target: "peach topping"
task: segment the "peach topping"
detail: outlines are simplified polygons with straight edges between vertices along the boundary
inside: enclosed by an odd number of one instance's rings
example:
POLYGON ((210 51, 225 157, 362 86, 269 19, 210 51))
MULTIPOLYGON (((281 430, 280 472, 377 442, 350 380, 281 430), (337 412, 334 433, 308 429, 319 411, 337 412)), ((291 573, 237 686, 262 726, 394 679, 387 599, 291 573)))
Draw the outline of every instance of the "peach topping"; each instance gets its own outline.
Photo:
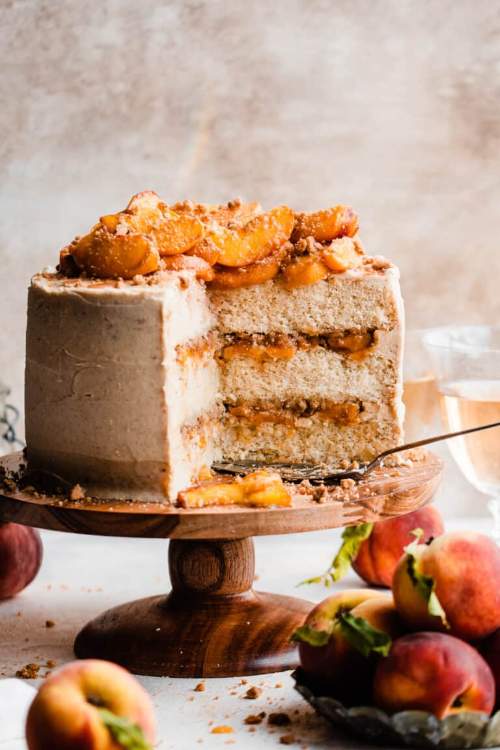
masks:
POLYGON ((208 232, 208 238, 219 250, 218 263, 225 266, 234 267, 247 266, 266 257, 276 250, 290 238, 294 224, 294 215, 292 210, 286 206, 280 206, 268 212, 257 215, 247 223, 240 227, 232 228, 219 226, 208 232))
POLYGON ((223 205, 194 204, 188 200, 168 207, 153 191, 145 191, 134 196, 124 210, 114 214, 103 215, 90 232, 61 251, 59 271, 69 277, 83 272, 97 278, 131 278, 161 270, 194 270, 198 279, 208 282, 216 289, 233 289, 263 283, 272 279, 283 270, 283 284, 289 289, 316 283, 332 273, 342 272, 360 264, 362 251, 358 242, 350 239, 357 229, 357 215, 347 206, 339 206, 308 214, 295 214, 286 204, 264 212, 258 203, 242 203, 239 199, 223 205))
POLYGON ((310 213, 302 213, 296 214, 296 221, 292 237, 292 241, 311 236, 319 242, 327 242, 343 236, 351 237, 355 235, 358 229, 358 216, 350 206, 338 205, 334 207, 310 213))
POLYGON ((287 507, 291 505, 291 498, 278 473, 266 470, 259 470, 242 477, 237 477, 233 479, 220 478, 200 483, 179 493, 178 498, 179 505, 186 508, 195 508, 219 505, 238 505, 254 507, 283 506, 287 507))

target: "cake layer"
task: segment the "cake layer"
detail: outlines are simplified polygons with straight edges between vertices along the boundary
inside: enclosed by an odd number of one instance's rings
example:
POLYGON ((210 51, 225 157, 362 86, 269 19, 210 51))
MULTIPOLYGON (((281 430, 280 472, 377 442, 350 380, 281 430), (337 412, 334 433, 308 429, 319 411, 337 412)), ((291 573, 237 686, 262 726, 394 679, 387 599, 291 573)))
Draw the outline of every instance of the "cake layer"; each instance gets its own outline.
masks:
POLYGON ((206 436, 200 445, 198 435, 182 433, 184 425, 194 425, 201 414, 215 410, 218 391, 217 367, 209 347, 205 347, 206 338, 213 326, 203 287, 191 275, 168 274, 155 285, 117 284, 64 280, 46 274, 35 278, 29 291, 26 373, 26 433, 30 466, 57 474, 67 481, 82 484, 88 493, 103 497, 174 501, 179 490, 192 482, 202 463, 209 465, 217 455, 216 441, 206 436), (179 346, 189 342, 192 356, 179 357, 179 346))
POLYGON ((273 421, 255 424, 253 421, 227 414, 224 421, 222 450, 226 461, 236 461, 251 460, 267 462, 305 463, 323 463, 333 466, 339 466, 344 462, 363 461, 369 460, 384 450, 402 442, 402 436, 399 420, 395 418, 393 408, 388 404, 385 409, 366 414, 366 418, 352 423, 340 424, 336 420, 326 419, 317 414, 295 420, 295 424, 273 421))
MULTIPOLYGON (((328 349, 320 345, 313 345, 307 348, 281 348, 287 357, 272 358, 247 356, 232 356, 228 359, 223 353, 220 364, 223 399, 227 403, 234 403, 243 399, 247 401, 260 401, 321 398, 339 401, 354 399, 377 400, 393 393, 399 377, 401 351, 401 338, 398 328, 390 331, 377 331, 369 348, 352 354, 328 349)), ((232 344, 231 352, 239 345, 232 344)))
POLYGON ((229 290, 208 290, 221 333, 262 333, 277 332, 289 334, 300 332, 313 335, 345 330, 390 329, 402 322, 402 305, 399 287, 399 271, 383 259, 371 265, 366 265, 343 273, 335 274, 313 284, 293 289, 286 289, 278 278, 261 284, 229 290))

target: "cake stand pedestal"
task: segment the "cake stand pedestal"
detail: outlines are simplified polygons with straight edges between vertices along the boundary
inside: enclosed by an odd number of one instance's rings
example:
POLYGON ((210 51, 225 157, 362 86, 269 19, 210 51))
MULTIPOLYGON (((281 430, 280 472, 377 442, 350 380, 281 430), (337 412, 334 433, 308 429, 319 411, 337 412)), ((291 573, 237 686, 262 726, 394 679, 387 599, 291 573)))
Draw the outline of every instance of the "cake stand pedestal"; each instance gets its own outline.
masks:
POLYGON ((291 508, 256 509, 240 507, 219 507, 203 509, 182 509, 151 503, 115 501, 71 501, 23 487, 30 477, 23 478, 22 453, 0 458, 0 470, 5 470, 7 478, 0 482, 0 521, 9 521, 42 528, 76 533, 148 538, 170 538, 169 567, 172 589, 170 594, 146 598, 116 607, 95 618, 80 631, 75 642, 75 654, 81 658, 100 658, 117 662, 136 674, 181 677, 218 677, 248 675, 292 669, 298 665, 296 649, 289 636, 302 623, 312 605, 307 600, 254 591, 252 587, 255 574, 253 536, 302 532, 376 521, 413 511, 430 501, 437 488, 442 471, 442 461, 428 452, 418 461, 397 469, 379 469, 341 498, 330 497, 320 502, 295 492, 291 508))

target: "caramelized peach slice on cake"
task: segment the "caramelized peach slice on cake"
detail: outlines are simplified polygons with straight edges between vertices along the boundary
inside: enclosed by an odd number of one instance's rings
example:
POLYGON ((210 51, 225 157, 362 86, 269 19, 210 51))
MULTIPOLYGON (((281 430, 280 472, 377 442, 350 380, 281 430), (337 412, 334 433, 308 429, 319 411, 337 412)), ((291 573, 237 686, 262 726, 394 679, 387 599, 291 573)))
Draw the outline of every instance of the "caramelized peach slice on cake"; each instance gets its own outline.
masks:
POLYGON ((128 279, 138 275, 148 274, 158 270, 160 259, 156 244, 146 236, 141 234, 126 234, 116 235, 109 233, 103 226, 99 227, 70 247, 71 255, 79 269, 86 272, 90 276, 101 278, 121 278, 128 279))
POLYGON ((318 255, 306 255, 299 256, 291 260, 283 269, 283 284, 287 290, 293 289, 299 287, 311 285, 321 281, 329 275, 329 269, 318 255))
POLYGON ((161 256, 169 256, 183 253, 187 251, 203 238, 205 230, 201 221, 195 216, 176 212, 163 203, 155 193, 148 191, 134 196, 130 201, 124 214, 126 223, 134 230, 152 235, 156 241, 161 256))
POLYGON ((185 213, 197 216, 205 223, 215 222, 226 227, 230 224, 244 225, 257 215, 263 212, 260 204, 256 202, 245 203, 238 199, 227 201, 227 204, 196 204, 188 200, 174 204, 170 207, 178 213, 185 213))
POLYGON ((337 238, 345 236, 351 237, 355 235, 358 229, 358 216, 350 206, 338 205, 333 207, 315 212, 309 213, 296 213, 295 224, 292 236, 292 241, 294 241, 311 236, 319 242, 329 242, 337 238))
POLYGON ((215 275, 210 288, 219 289, 233 289, 250 286, 263 283, 272 279, 278 274, 283 260, 286 256, 289 250, 289 243, 285 243, 270 255, 261 260, 239 268, 225 268, 221 266, 215 267, 215 275))
POLYGON ((356 267, 362 263, 363 253, 356 241, 349 237, 343 237, 332 241, 321 253, 321 258, 331 271, 340 273, 356 267))
POLYGON ((268 256, 287 241, 290 237, 293 228, 294 216, 290 208, 286 206, 279 206, 270 211, 256 216, 241 227, 232 228, 219 226, 211 228, 207 236, 219 250, 218 264, 236 268, 249 265, 268 256))
POLYGON ((291 505, 291 497, 284 485, 279 474, 266 470, 258 470, 245 476, 232 479, 221 478, 212 481, 204 482, 180 492, 178 498, 179 505, 186 508, 193 508, 220 505, 238 505, 254 507, 283 506, 287 507, 291 505))

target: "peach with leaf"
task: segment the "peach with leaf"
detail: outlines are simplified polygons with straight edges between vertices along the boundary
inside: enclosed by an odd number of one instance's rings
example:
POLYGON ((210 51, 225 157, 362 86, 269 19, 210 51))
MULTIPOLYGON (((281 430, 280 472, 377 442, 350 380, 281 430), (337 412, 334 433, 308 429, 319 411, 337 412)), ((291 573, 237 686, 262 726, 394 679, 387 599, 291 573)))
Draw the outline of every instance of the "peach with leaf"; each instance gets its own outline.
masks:
POLYGON ((402 626, 390 595, 362 588, 340 592, 324 600, 311 611, 304 624, 294 632, 293 638, 299 645, 300 664, 307 680, 312 681, 318 688, 348 703, 356 703, 370 698, 371 681, 377 658, 388 654, 393 639, 402 633, 402 626))
POLYGON ((471 641, 485 638, 500 627, 500 550, 491 538, 481 534, 470 532, 455 532, 442 535, 425 545, 417 540, 408 546, 395 571, 393 581, 393 594, 397 609, 408 628, 414 630, 435 630, 447 632, 460 638, 471 641))

